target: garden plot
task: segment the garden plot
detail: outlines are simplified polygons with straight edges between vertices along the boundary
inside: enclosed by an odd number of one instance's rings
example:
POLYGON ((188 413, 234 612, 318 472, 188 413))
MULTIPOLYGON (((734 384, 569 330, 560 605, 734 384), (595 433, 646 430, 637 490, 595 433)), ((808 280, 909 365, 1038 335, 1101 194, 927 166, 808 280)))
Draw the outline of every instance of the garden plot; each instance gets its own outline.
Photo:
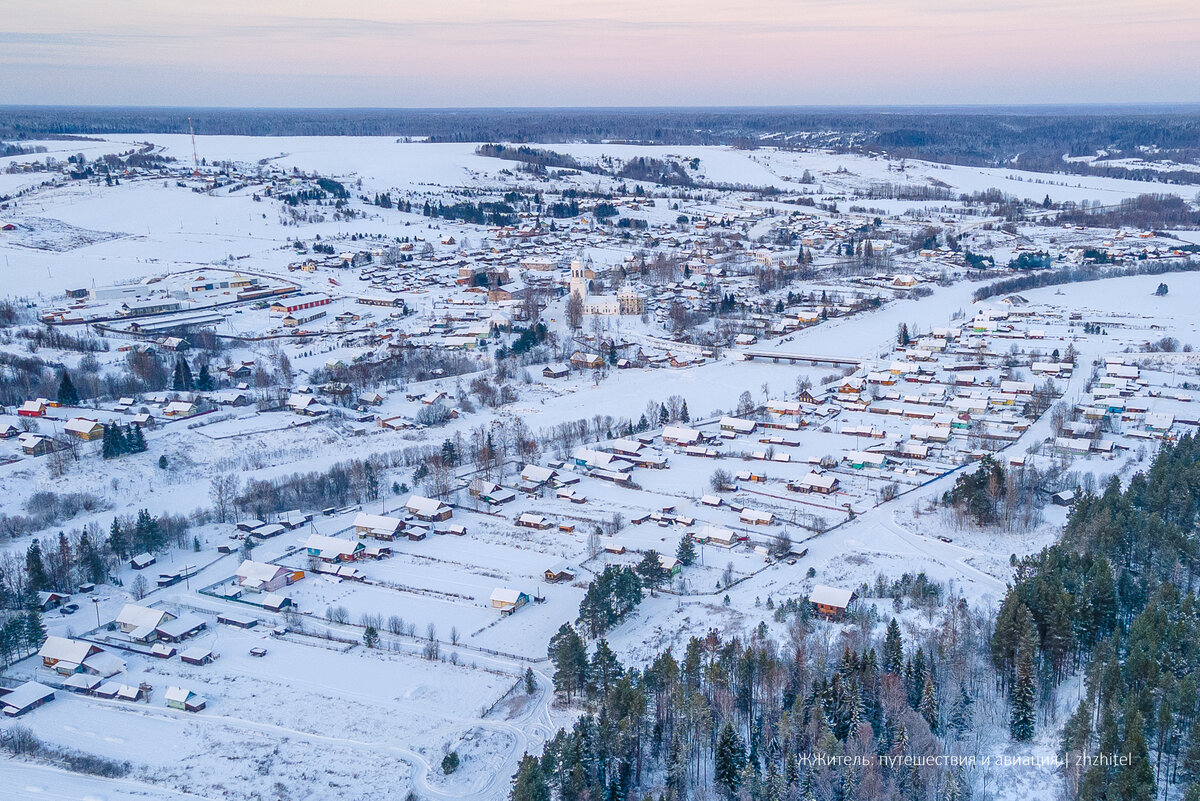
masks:
MULTIPOLYGON (((198 668, 177 661, 130 657, 123 683, 147 682, 155 687, 149 703, 127 703, 59 694, 57 701, 38 711, 38 735, 46 741, 134 763, 134 775, 147 782, 218 798, 244 782, 260 784, 266 775, 292 789, 291 797, 320 798, 355 783, 354 797, 403 797, 415 764, 439 761, 442 741, 454 741, 471 730, 479 713, 512 687, 515 678, 503 673, 426 661, 400 653, 369 652, 360 647, 344 653, 222 627, 191 642, 209 646, 222 655, 215 663, 198 668), (183 686, 205 697, 209 705, 201 713, 185 713, 163 708, 162 695, 167 686, 183 686), (268 648, 266 657, 252 658, 247 651, 256 645, 268 648)), ((509 751, 518 745, 511 734, 501 734, 487 751, 509 751)))

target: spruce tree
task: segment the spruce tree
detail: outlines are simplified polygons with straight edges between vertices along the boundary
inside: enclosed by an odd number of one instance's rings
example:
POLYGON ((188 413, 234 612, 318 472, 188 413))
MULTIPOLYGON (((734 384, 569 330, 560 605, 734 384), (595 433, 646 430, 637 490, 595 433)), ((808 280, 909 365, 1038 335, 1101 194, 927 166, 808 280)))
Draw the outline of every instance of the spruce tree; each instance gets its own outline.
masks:
POLYGON ((102 459, 111 459, 117 456, 115 441, 116 423, 107 423, 103 425, 102 444, 102 459))
POLYGON ((896 619, 892 618, 887 628, 883 648, 883 668, 886 673, 897 675, 901 673, 903 662, 903 644, 899 625, 896 619))
POLYGON ((73 384, 67 371, 65 369, 62 374, 60 384, 57 395, 57 402, 63 406, 78 406, 80 399, 78 393, 73 384))
POLYGON ((34 538, 27 549, 26 558, 26 574, 30 589, 34 592, 52 590, 51 583, 45 568, 39 539, 34 538))
POLYGON ((963 736, 970 727, 973 715, 972 708, 974 703, 964 686, 960 684, 958 695, 951 707, 949 719, 949 725, 952 731, 958 736, 963 736))
POLYGON ((128 552, 126 545, 126 537, 118 519, 114 517, 113 521, 110 527, 109 547, 111 551, 117 555, 119 559, 124 559, 128 552))
POLYGON ((40 611, 36 604, 30 607, 25 616, 25 628, 26 648, 31 652, 38 650, 41 646, 45 637, 45 629, 42 623, 40 611))
POLYGON ((1036 721, 1035 698, 1035 682, 1032 658, 1032 646, 1028 644, 1021 648, 1018 656, 1016 676, 1012 691, 1012 707, 1010 717, 1010 733, 1014 740, 1024 742, 1033 738, 1036 721))
POLYGON ((143 432, 140 426, 132 424, 129 426, 132 443, 132 452, 136 453, 145 452, 147 447, 143 432))
POLYGON ((733 799, 740 785, 742 769, 745 763, 745 752, 743 744, 731 723, 727 721, 722 729, 717 743, 714 761, 714 785, 729 799, 733 799))
POLYGON ((135 439, 132 429, 136 429, 136 426, 126 425, 119 428, 120 438, 120 454, 124 455, 137 452, 135 439))
POLYGON ((203 363, 200 368, 196 384, 197 389, 203 391, 211 391, 214 387, 214 383, 207 363, 203 363))
POLYGON ((680 420, 683 422, 690 422, 690 415, 686 401, 685 400, 681 407, 680 416, 680 420))
POLYGON ((182 381, 184 390, 192 390, 194 387, 194 383, 193 376, 186 358, 180 357, 179 361, 182 381))
POLYGON ((686 532, 681 538, 677 549, 676 556, 682 566, 688 567, 694 564, 697 558, 697 554, 695 540, 693 536, 690 532, 686 532))
POLYGON ((667 571, 662 565, 657 551, 651 549, 646 552, 636 568, 644 583, 650 589, 652 597, 656 590, 668 577, 667 571))
POLYGON ((100 583, 104 578, 105 571, 102 557, 92 542, 87 530, 85 528, 80 535, 79 548, 79 557, 82 569, 88 580, 93 583, 100 583))
POLYGON ((935 687, 930 673, 927 669, 926 673, 918 710, 929 725, 931 730, 936 733, 938 729, 938 706, 935 687))

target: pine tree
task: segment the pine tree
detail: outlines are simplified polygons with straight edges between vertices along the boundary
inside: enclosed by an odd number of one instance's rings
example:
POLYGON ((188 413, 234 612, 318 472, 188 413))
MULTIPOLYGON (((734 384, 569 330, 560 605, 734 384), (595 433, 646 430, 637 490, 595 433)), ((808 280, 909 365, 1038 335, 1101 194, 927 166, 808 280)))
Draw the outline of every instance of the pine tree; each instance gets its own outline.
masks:
POLYGON ((63 406, 78 406, 80 399, 78 393, 73 384, 67 371, 63 370, 57 395, 57 402, 63 406))
POLYGON ((192 390, 194 386, 193 376, 186 358, 180 357, 179 362, 180 363, 181 375, 184 390, 192 390))
POLYGON ((587 679, 589 688, 595 697, 606 698, 612 685, 623 675, 623 668, 615 653, 610 648, 606 640, 601 639, 598 643, 588 668, 587 679))
POLYGON ((513 787, 509 801, 550 801, 550 792, 539 761, 536 757, 525 754, 520 761, 518 770, 513 779, 513 787))
POLYGON ((660 404, 659 419, 660 424, 664 425, 669 422, 670 418, 667 410, 664 404, 660 404))
POLYGON ((730 722, 726 722, 718 739, 714 760, 714 784, 727 798, 732 799, 740 786, 742 769, 745 763, 745 752, 743 743, 730 722))
POLYGON ((549 643, 548 652, 549 658, 555 669, 554 676, 555 692, 564 693, 569 701, 576 691, 582 688, 586 680, 588 665, 587 652, 582 640, 570 624, 563 624, 549 643))
POLYGON ((1032 646, 1028 644, 1021 648, 1018 658, 1016 676, 1012 691, 1012 707, 1010 717, 1010 733, 1014 740, 1023 742, 1032 739, 1036 724, 1034 668, 1032 658, 1032 646))
POLYGON ((1091 727, 1092 709, 1085 697, 1063 727, 1060 748, 1060 755, 1069 760, 1072 756, 1081 754, 1086 751, 1091 735, 1091 727))
POLYGON ((680 415, 680 420, 683 422, 690 422, 690 415, 686 401, 684 401, 681 408, 680 415))
POLYGON ((172 390, 179 392, 186 389, 185 383, 182 370, 182 360, 177 359, 173 372, 172 383, 172 390))
POLYGON ((1157 789, 1154 772, 1150 762, 1148 750, 1145 740, 1143 718, 1132 700, 1125 711, 1125 733, 1118 753, 1128 758, 1128 764, 1122 766, 1117 774, 1113 796, 1124 801, 1154 801, 1157 789))

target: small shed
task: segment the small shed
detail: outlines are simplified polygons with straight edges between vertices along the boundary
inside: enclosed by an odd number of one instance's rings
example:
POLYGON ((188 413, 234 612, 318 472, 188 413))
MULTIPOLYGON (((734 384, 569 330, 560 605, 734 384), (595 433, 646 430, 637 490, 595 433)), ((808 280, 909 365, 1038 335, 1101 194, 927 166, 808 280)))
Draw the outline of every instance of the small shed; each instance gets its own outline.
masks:
POLYGON ((180 655, 180 660, 185 663, 200 666, 209 664, 215 660, 216 656, 210 648, 203 646, 196 646, 183 651, 180 655))
POLYGON ((202 710, 206 707, 206 700, 194 692, 177 686, 173 686, 168 688, 165 694, 166 707, 184 711, 195 712, 202 710))

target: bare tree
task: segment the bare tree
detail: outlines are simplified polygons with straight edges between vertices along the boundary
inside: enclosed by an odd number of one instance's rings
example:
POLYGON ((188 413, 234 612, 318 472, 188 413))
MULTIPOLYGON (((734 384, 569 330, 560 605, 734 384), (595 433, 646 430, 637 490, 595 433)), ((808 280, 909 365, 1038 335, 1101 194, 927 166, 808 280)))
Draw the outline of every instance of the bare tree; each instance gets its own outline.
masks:
POLYGON ((236 519, 236 512, 234 506, 234 502, 240 491, 240 480, 235 474, 225 474, 212 478, 210 486, 210 496, 219 522, 227 522, 231 515, 236 519))
POLYGON ((583 300, 577 291, 572 293, 567 303, 566 312, 566 316, 569 326, 573 329, 577 330, 581 328, 583 315, 583 300))

